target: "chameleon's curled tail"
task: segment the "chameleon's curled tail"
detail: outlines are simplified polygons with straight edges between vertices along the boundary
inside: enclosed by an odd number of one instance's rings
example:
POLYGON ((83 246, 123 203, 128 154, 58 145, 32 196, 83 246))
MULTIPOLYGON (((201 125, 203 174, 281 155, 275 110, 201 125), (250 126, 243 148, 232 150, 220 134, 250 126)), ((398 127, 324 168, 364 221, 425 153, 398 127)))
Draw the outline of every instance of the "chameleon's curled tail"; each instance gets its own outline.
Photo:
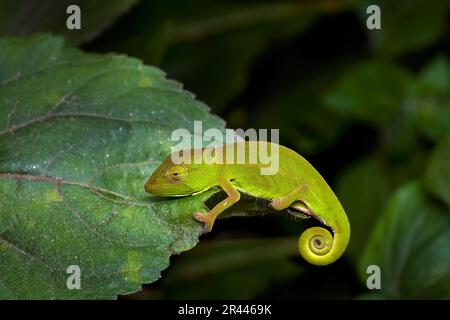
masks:
POLYGON ((319 266, 327 265, 334 262, 344 253, 350 238, 350 226, 347 218, 344 212, 344 216, 339 218, 339 223, 331 226, 334 236, 326 229, 321 227, 312 227, 304 231, 299 238, 298 245, 300 253, 305 260, 312 264, 319 266))

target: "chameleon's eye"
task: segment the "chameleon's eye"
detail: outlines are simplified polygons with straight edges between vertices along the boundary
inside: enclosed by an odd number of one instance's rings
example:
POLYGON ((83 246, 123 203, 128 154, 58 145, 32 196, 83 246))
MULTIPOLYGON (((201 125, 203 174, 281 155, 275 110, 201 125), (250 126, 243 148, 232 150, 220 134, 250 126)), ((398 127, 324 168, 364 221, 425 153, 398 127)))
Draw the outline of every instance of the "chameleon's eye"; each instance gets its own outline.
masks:
POLYGON ((166 177, 170 180, 174 181, 175 182, 179 182, 181 181, 187 176, 188 172, 186 167, 182 165, 176 165, 167 169, 167 170, 165 173, 166 177))

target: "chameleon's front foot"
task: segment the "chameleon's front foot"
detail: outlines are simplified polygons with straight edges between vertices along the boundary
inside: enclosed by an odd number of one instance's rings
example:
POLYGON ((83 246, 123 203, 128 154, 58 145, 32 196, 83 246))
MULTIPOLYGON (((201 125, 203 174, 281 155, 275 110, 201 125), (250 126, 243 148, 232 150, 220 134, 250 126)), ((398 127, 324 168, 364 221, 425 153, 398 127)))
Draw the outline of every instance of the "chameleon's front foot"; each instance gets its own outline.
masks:
POLYGON ((209 213, 194 212, 193 215, 196 220, 204 223, 204 232, 207 233, 211 232, 215 220, 215 216, 214 216, 209 213))

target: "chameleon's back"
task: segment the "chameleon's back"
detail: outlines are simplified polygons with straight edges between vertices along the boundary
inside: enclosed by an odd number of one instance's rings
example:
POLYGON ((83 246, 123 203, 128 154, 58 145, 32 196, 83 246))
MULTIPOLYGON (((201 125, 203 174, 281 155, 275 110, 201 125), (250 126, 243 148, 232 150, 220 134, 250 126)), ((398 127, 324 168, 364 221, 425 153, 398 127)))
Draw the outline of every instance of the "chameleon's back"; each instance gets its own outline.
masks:
POLYGON ((226 148, 235 146, 235 161, 237 158, 237 150, 245 145, 245 156, 245 164, 236 163, 224 165, 224 174, 230 179, 237 189, 243 192, 259 198, 271 199, 285 196, 292 191, 302 185, 308 185, 313 196, 310 200, 311 206, 318 207, 330 202, 329 200, 336 200, 334 194, 322 177, 312 165, 305 159, 294 151, 281 145, 262 141, 239 142, 233 145, 226 145, 226 148), (320 193, 320 196, 314 197, 315 193, 320 193), (250 160, 255 160, 256 157, 257 162, 250 160))

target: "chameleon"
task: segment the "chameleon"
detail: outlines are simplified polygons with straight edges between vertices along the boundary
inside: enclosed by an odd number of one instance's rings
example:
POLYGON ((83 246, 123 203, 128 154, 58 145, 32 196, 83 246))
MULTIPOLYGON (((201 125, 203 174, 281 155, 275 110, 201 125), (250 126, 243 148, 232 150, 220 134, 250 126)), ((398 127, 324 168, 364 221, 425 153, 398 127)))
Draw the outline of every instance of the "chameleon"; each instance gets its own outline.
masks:
MULTIPOLYGON (((218 186, 227 194, 226 198, 214 206, 208 213, 194 212, 193 217, 198 221, 204 223, 204 233, 210 232, 217 217, 224 211, 240 200, 241 193, 268 200, 268 204, 273 210, 280 211, 287 209, 305 216, 317 219, 324 227, 319 226, 311 227, 304 231, 298 239, 298 247, 300 255, 308 262, 313 265, 322 266, 335 262, 344 253, 350 238, 350 225, 345 212, 337 197, 319 172, 303 157, 289 148, 269 142, 257 141, 244 141, 215 147, 212 153, 213 161, 219 154, 222 161, 197 162, 193 161, 185 161, 185 163, 174 162, 173 154, 169 155, 152 174, 145 183, 145 191, 158 196, 169 197, 189 196, 204 192, 218 186), (261 168, 268 165, 258 161, 249 162, 249 152, 255 148, 267 148, 278 147, 278 169, 276 173, 269 175, 261 175, 261 168), (245 152, 245 161, 224 161, 226 149, 230 147, 237 151, 240 146, 245 152)), ((187 155, 187 159, 194 159, 196 152, 204 152, 206 148, 199 149, 186 149, 178 151, 178 155, 187 155)), ((233 160, 238 159, 235 155, 233 160)))

